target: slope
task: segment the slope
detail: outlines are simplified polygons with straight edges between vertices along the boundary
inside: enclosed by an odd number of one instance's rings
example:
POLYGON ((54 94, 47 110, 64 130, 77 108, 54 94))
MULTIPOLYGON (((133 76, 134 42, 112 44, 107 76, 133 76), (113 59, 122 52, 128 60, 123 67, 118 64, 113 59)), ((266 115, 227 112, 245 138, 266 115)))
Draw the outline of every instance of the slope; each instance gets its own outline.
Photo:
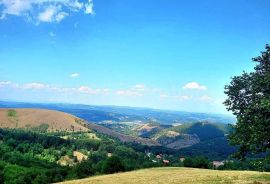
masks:
POLYGON ((83 121, 76 117, 69 114, 57 111, 42 109, 26 109, 21 108, 23 109, 0 109, 0 128, 21 128, 34 130, 47 131, 87 131, 90 130, 83 125, 83 121))
POLYGON ((146 145, 151 146, 159 146, 159 144, 152 140, 122 134, 109 129, 105 127, 88 122, 69 114, 58 111, 53 110, 39 109, 26 109, 28 108, 20 109, 21 108, 16 109, 12 109, 2 108, 0 111, 0 128, 20 128, 32 130, 56 132, 61 131, 71 131, 75 132, 82 131, 87 132, 85 131, 93 130, 99 133, 107 135, 114 138, 118 139, 123 142, 132 142, 146 145))
POLYGON ((201 169, 181 168, 154 168, 152 169, 147 169, 129 172, 110 175, 99 176, 85 179, 63 182, 63 184, 116 184, 114 183, 121 184, 146 184, 144 183, 153 184, 157 183, 162 184, 196 184, 222 183, 239 184, 255 183, 258 184, 270 184, 270 173, 264 173, 248 171, 222 171, 201 169))

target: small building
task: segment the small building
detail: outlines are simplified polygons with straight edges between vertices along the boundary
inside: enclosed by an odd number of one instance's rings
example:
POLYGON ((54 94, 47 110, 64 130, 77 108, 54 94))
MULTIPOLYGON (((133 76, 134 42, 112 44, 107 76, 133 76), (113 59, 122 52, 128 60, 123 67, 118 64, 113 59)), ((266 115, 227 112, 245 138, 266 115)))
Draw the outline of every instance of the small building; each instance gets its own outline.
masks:
POLYGON ((168 160, 163 160, 163 164, 165 165, 169 165, 170 161, 168 160))
POLYGON ((215 168, 217 168, 224 165, 224 161, 213 161, 212 163, 215 168))
POLYGON ((107 153, 107 157, 110 157, 108 158, 112 157, 112 153, 107 153))
POLYGON ((180 157, 179 160, 182 162, 184 162, 185 158, 184 157, 180 157))

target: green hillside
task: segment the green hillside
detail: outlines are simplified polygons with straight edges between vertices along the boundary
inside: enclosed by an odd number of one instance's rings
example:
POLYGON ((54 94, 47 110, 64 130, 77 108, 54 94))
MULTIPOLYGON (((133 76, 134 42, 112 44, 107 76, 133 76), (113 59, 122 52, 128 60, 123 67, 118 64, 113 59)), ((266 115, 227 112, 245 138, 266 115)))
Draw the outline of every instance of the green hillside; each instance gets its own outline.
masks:
POLYGON ((147 184, 195 184, 257 184, 270 184, 270 173, 266 173, 246 171, 222 171, 201 169, 179 168, 155 168, 153 169, 148 169, 135 171, 124 173, 109 175, 100 176, 79 180, 75 180, 67 182, 63 182, 63 184, 147 184))
POLYGON ((153 163, 150 159, 145 157, 144 151, 136 151, 131 146, 125 145, 116 139, 113 139, 103 134, 91 131, 85 132, 49 132, 44 133, 29 131, 18 129, 0 129, 0 183, 9 184, 43 184, 63 181, 63 180, 83 178, 98 174, 114 173, 120 171, 127 171, 149 167, 160 166, 160 163, 153 163))

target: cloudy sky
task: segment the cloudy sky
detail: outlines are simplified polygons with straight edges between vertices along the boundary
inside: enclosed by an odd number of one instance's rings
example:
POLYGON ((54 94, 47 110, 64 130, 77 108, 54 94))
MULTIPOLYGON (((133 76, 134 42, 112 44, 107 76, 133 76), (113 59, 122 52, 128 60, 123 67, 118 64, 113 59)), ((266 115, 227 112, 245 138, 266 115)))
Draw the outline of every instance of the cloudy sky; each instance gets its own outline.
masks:
POLYGON ((174 0, 51 0, 0 0, 0 100, 5 100, 35 102, 61 102, 106 105, 118 105, 148 107, 199 112, 228 113, 222 103, 226 97, 223 92, 224 86, 229 83, 231 76, 241 74, 242 70, 251 71, 254 66, 250 58, 257 56, 270 39, 270 29, 269 18, 270 0, 188 0, 184 1, 174 0))

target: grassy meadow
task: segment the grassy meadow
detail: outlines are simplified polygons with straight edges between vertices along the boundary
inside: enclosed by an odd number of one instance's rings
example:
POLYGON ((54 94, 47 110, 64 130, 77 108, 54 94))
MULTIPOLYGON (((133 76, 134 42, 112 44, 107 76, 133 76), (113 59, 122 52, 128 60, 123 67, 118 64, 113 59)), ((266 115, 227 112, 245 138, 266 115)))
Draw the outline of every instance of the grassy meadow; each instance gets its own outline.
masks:
POLYGON ((222 184, 270 184, 270 173, 257 172, 251 171, 223 171, 202 169, 186 168, 176 168, 172 167, 170 168, 158 168, 146 169, 135 171, 123 173, 114 174, 110 175, 98 176, 80 180, 76 180, 72 181, 64 182, 61 184, 217 184, 215 183, 222 184))

